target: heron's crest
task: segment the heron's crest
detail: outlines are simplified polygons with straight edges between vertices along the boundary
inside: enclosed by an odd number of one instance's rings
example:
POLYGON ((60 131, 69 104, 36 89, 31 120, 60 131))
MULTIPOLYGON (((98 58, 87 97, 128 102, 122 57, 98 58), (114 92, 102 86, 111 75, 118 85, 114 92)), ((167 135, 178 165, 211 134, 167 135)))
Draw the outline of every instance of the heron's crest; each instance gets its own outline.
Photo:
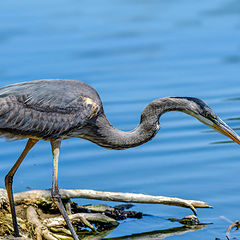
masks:
POLYGON ((218 118, 218 117, 214 111, 202 100, 198 98, 192 97, 173 97, 176 99, 186 100, 186 112, 191 115, 198 115, 208 119, 212 121, 218 118))

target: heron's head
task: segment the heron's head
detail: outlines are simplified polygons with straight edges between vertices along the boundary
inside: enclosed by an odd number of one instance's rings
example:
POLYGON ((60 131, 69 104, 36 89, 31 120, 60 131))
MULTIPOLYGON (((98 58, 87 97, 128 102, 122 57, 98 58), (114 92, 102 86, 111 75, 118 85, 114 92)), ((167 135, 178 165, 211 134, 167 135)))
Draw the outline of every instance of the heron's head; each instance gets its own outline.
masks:
POLYGON ((207 125, 212 128, 216 129, 216 130, 230 138, 235 142, 239 144, 240 144, 240 138, 225 122, 221 120, 205 102, 197 98, 187 97, 180 97, 178 98, 185 101, 185 106, 183 110, 182 111, 188 114, 193 116, 203 123, 207 125))

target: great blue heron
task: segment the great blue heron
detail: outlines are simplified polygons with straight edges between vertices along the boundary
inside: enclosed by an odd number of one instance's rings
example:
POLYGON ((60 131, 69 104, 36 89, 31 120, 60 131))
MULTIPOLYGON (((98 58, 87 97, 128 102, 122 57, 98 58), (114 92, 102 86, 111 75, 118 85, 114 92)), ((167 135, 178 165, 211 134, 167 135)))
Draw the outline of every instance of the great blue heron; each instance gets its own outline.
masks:
POLYGON ((92 87, 83 82, 74 80, 52 79, 48 79, 14 84, 0 88, 0 135, 4 137, 16 140, 19 139, 29 138, 24 150, 14 165, 5 178, 5 183, 9 199, 14 228, 15 236, 19 235, 12 189, 13 176, 21 163, 31 148, 40 140, 45 140, 50 141, 52 149, 53 159, 53 168, 52 197, 64 218, 75 240, 78 238, 70 221, 61 200, 58 187, 58 160, 61 140, 71 138, 80 138, 88 140, 103 147, 113 149, 124 149, 138 146, 152 139, 156 134, 160 128, 159 119, 162 114, 169 111, 179 111, 184 112, 195 117, 205 124, 217 130, 230 138, 234 141, 240 144, 240 137, 216 115, 206 103, 199 99, 191 97, 168 97, 155 100, 146 106, 141 115, 140 123, 137 128, 129 132, 120 131, 112 126, 106 118, 102 104, 98 94, 92 87))

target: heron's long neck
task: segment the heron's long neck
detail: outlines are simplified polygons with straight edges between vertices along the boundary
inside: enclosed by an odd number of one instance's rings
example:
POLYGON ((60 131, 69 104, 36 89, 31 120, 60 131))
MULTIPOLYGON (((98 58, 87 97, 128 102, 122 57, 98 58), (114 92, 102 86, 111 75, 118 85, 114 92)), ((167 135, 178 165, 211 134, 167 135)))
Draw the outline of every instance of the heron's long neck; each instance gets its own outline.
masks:
POLYGON ((162 114, 169 111, 183 111, 183 105, 179 100, 175 102, 174 98, 162 98, 164 99, 159 99, 152 102, 146 106, 141 115, 141 119, 140 123, 134 130, 127 132, 119 130, 113 127, 109 122, 104 114, 101 114, 95 121, 93 125, 89 126, 89 130, 85 138, 99 145, 107 148, 116 149, 124 149, 138 146, 150 140, 155 136, 158 131, 160 127, 159 123, 159 119, 162 114))

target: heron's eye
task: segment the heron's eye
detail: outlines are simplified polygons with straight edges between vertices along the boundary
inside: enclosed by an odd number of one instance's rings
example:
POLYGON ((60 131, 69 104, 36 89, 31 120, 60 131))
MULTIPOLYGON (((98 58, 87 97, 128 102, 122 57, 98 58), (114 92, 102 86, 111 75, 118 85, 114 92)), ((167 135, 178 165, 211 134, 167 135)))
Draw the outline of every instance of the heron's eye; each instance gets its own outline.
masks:
POLYGON ((208 118, 212 117, 211 116, 211 115, 208 111, 205 116, 208 118))
POLYGON ((215 122, 217 119, 209 112, 207 112, 205 116, 207 116, 205 117, 215 122))

